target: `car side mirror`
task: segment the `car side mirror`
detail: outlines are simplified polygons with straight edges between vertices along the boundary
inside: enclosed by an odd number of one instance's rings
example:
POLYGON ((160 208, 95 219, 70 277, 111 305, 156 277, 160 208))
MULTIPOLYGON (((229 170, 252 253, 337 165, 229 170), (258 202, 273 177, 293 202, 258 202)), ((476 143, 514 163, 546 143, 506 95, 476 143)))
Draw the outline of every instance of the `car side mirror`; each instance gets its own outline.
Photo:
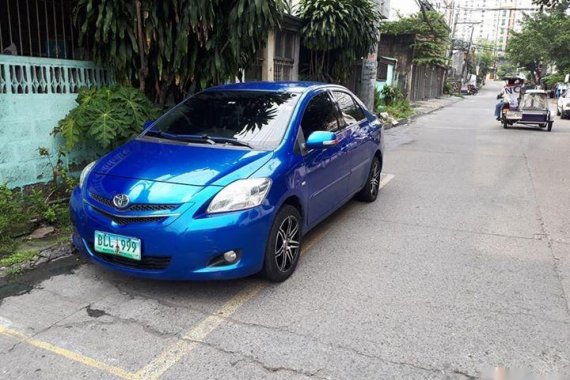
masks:
POLYGON ((316 131, 311 133, 308 138, 305 145, 307 149, 311 150, 312 149, 326 149, 337 145, 337 142, 335 133, 326 131, 316 131))
POLYGON ((156 120, 147 120, 143 125, 143 130, 145 130, 151 126, 154 122, 156 120))

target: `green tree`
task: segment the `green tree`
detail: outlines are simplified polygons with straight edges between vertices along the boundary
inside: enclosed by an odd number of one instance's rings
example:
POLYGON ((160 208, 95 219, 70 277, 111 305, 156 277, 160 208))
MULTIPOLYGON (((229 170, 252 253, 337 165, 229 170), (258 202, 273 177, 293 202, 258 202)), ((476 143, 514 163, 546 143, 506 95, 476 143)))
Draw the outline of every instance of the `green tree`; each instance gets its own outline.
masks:
POLYGON ((381 17, 375 3, 370 0, 301 0, 299 7, 299 15, 302 20, 303 26, 301 30, 303 43, 310 51, 310 62, 307 74, 311 79, 341 83, 345 82, 350 74, 352 66, 365 56, 377 46, 379 21, 381 17))
POLYGON ((496 45, 494 42, 487 40, 479 40, 476 45, 475 55, 474 57, 476 66, 478 67, 478 78, 481 82, 495 67, 495 61, 496 61, 494 52, 495 52, 496 45))
POLYGON ((218 83, 238 75, 241 70, 248 66, 265 43, 268 33, 279 24, 285 5, 285 0, 132 0, 118 1, 96 0, 78 0, 74 13, 82 42, 88 42, 96 61, 113 71, 118 81, 138 86, 163 106, 170 91, 175 91, 182 98, 190 88, 199 88, 218 83))
POLYGON ((523 22, 523 29, 519 32, 513 32, 507 47, 507 58, 513 63, 530 71, 537 83, 542 79, 543 72, 546 65, 555 64, 560 71, 570 71, 570 35, 564 31, 570 30, 570 18, 566 13, 568 6, 568 1, 561 1, 557 6, 545 12, 540 12, 531 17, 526 16, 523 22))
POLYGON ((411 33, 416 35, 416 41, 413 46, 414 50, 414 63, 418 64, 443 65, 448 65, 447 49, 450 43, 450 30, 442 14, 432 11, 420 12, 409 17, 402 18, 398 21, 382 23, 381 30, 382 34, 397 35, 411 33))

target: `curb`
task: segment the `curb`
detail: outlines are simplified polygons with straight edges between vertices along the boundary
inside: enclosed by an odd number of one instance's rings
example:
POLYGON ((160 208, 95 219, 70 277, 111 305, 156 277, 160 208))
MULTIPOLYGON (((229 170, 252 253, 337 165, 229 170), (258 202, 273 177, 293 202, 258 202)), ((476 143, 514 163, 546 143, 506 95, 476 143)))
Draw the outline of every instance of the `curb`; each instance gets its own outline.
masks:
POLYGON ((398 123, 395 125, 385 125, 385 130, 391 129, 397 127, 404 126, 410 123, 423 116, 433 113, 442 109, 446 107, 457 103, 464 100, 464 98, 458 98, 457 100, 448 103, 437 107, 428 111, 423 112, 415 114, 405 119, 398 120, 398 123))
POLYGON ((32 260, 17 264, 10 268, 8 267, 4 267, 0 268, 0 283, 5 280, 16 277, 21 274, 36 270, 59 261, 73 256, 73 249, 70 243, 58 243, 45 248, 38 252, 37 256, 32 260), (16 276, 14 273, 15 269, 16 276))

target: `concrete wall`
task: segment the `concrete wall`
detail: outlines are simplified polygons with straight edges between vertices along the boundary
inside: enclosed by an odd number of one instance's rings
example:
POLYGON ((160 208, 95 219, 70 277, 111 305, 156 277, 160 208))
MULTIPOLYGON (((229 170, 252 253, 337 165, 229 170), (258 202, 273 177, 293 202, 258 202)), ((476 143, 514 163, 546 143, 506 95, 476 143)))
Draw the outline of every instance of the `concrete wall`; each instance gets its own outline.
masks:
MULTIPOLYGON (((90 62, 6 55, 0 55, 0 183, 6 183, 13 188, 48 181, 52 178, 52 171, 48 159, 39 155, 38 148, 47 148, 52 156, 52 160, 55 165, 58 149, 62 142, 61 138, 55 138, 51 133, 61 119, 77 105, 75 100, 81 87, 98 87, 109 83, 110 81, 106 72, 90 62)), ((95 156, 93 149, 81 146, 76 154, 65 158, 67 164, 88 160, 95 156)))
POLYGON ((0 183, 6 183, 11 187, 18 187, 44 181, 51 179, 51 171, 47 159, 39 155, 38 148, 45 147, 55 156, 60 143, 50 134, 59 121, 76 105, 75 100, 78 94, 57 94, 41 96, 34 94, 0 94, 0 183))

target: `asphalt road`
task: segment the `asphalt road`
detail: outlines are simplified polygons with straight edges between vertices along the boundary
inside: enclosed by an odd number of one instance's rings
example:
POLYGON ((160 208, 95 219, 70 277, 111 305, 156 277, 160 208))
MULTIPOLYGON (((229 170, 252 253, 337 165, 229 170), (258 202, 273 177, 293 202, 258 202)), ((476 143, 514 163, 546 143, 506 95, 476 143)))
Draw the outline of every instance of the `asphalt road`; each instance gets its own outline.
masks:
POLYGON ((385 158, 385 177, 379 200, 372 205, 350 202, 308 237, 298 272, 284 284, 272 285, 256 277, 232 282, 168 283, 125 278, 89 264, 45 280, 28 293, 3 299, 0 305, 0 377, 6 379, 54 378, 193 378, 260 378, 405 379, 487 377, 494 368, 517 368, 532 374, 556 373, 570 379, 570 121, 556 120, 552 133, 527 129, 504 129, 491 117, 499 84, 491 84, 481 93, 420 119, 410 125, 389 130, 386 135, 389 149, 385 158))

